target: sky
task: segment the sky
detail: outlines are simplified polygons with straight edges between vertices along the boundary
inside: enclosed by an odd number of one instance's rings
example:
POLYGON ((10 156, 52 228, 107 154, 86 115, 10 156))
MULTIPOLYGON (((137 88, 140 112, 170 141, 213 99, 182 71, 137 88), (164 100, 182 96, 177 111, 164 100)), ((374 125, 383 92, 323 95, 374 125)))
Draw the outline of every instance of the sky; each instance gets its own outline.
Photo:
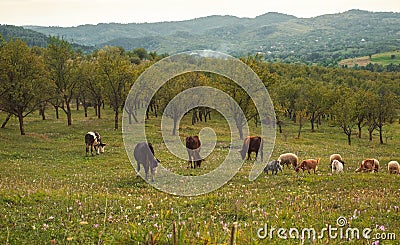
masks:
POLYGON ((110 23, 137 23, 185 20, 212 15, 231 15, 239 17, 248 17, 253 18, 268 12, 278 12, 305 18, 313 17, 325 14, 344 12, 351 9, 358 9, 376 12, 400 12, 400 0, 394 0, 300 0, 111 0, 0 0, 0 24, 8 24, 20 26, 25 25, 58 26, 66 27, 87 24, 110 23))

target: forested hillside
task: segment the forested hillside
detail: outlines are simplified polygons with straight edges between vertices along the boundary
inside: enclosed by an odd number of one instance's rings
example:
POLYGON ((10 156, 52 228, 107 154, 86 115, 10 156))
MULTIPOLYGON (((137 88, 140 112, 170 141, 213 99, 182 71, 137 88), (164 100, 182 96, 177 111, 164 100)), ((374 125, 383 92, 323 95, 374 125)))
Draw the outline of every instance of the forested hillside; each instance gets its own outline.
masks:
POLYGON ((253 18, 241 18, 230 16, 212 16, 185 21, 153 23, 142 23, 120 24, 115 23, 92 25, 84 25, 66 28, 54 27, 26 26, 28 28, 49 35, 58 35, 63 37, 67 40, 90 46, 94 45, 99 48, 106 45, 121 46, 128 50, 140 47, 159 53, 167 53, 171 54, 187 50, 200 49, 210 49, 225 52, 237 56, 252 54, 259 52, 264 53, 267 61, 288 62, 298 62, 328 66, 336 66, 339 61, 347 58, 367 55, 399 49, 400 13, 370 12, 358 10, 351 10, 343 13, 319 16, 314 18, 297 18, 293 16, 276 13, 269 13, 253 18))
MULTIPOLYGON (((0 36, 7 41, 18 38, 26 42, 28 46, 46 47, 49 41, 49 36, 46 35, 39 32, 35 31, 25 28, 17 26, 9 25, 0 25, 0 36)), ((72 42, 71 45, 75 50, 79 50, 85 53, 93 52, 94 48, 95 47, 82 45, 72 42)))

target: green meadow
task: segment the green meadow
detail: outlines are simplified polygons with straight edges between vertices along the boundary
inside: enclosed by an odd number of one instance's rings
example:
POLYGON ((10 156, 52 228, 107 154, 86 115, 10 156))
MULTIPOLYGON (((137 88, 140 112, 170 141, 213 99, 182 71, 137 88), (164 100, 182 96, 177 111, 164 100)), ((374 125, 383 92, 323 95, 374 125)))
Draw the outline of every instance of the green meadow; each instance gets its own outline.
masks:
POLYGON ((373 63, 377 63, 385 66, 391 64, 400 64, 400 52, 398 51, 392 51, 394 52, 389 52, 377 54, 375 54, 371 56, 371 60, 373 63))
MULTIPOLYGON (((89 109, 89 117, 85 118, 82 110, 73 112, 72 126, 67 126, 65 115, 56 121, 53 110, 47 109, 45 122, 35 113, 25 119, 26 136, 20 136, 17 118, 12 118, 4 129, 0 129, 0 244, 175 244, 208 244, 371 244, 380 236, 380 244, 400 244, 400 176, 390 175, 386 169, 389 160, 400 160, 400 125, 397 121, 384 127, 384 145, 379 144, 378 134, 374 133, 372 142, 368 140, 368 132, 365 128, 361 140, 352 135, 352 145, 348 147, 346 134, 326 120, 313 133, 308 125, 304 126, 300 139, 296 139, 298 126, 290 121, 285 121, 282 133, 277 134, 272 160, 286 152, 295 152, 300 159, 321 158, 317 174, 299 173, 287 168, 275 175, 262 174, 254 181, 248 181, 248 175, 253 162, 247 161, 236 176, 225 185, 217 190, 207 194, 191 197, 175 196, 158 191, 136 175, 125 151, 121 130, 114 130, 113 113, 107 108, 102 115, 104 119, 97 119, 93 111, 89 109), (84 134, 92 130, 98 131, 107 145, 104 154, 92 157, 85 154, 84 134), (376 157, 381 162, 381 170, 377 173, 354 173, 361 159, 376 157), (346 163, 344 173, 332 175, 329 166, 329 156, 333 153, 340 153, 346 163), (302 238, 301 231, 306 228, 313 228, 317 233, 315 238, 306 236, 302 238), (359 239, 345 235, 348 228, 360 230, 359 239), (288 230, 295 227, 300 233, 296 238, 290 237, 288 230), (336 237, 328 237, 327 228, 336 228, 336 237), (338 217, 344 217, 347 223, 342 226, 337 223, 338 217), (370 229, 369 238, 363 237, 363 229, 370 229), (287 231, 278 235, 278 228, 283 228, 287 231), (264 227, 268 228, 266 236, 264 227)), ((197 133, 204 127, 212 127, 217 135, 217 147, 202 165, 201 169, 187 169, 187 161, 173 156, 161 141, 159 129, 160 118, 151 117, 147 122, 146 128, 148 137, 155 147, 155 153, 163 165, 175 172, 187 175, 197 175, 207 173, 215 168, 227 153, 230 140, 229 128, 221 116, 212 112, 210 121, 191 125, 189 117, 184 117, 180 124, 180 137, 197 133)), ((6 114, 0 112, 0 122, 4 121, 6 114)))

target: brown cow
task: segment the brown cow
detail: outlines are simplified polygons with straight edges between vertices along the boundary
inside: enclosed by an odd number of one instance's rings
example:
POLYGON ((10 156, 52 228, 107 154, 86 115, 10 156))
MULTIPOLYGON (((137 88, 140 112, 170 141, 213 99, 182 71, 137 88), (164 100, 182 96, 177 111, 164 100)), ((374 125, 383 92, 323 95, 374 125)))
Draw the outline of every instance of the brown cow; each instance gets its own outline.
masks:
POLYGON ((320 160, 320 158, 317 159, 310 159, 304 160, 295 168, 296 172, 299 172, 300 169, 302 169, 304 174, 305 169, 306 170, 307 170, 310 175, 310 169, 312 169, 314 170, 314 174, 316 174, 316 171, 318 167, 318 164, 320 160))
POLYGON ((379 161, 377 159, 371 158, 370 159, 366 159, 361 162, 359 166, 355 171, 356 172, 378 172, 379 170, 379 161))
POLYGON ((258 155, 259 151, 261 155, 261 161, 263 161, 263 141, 261 137, 257 136, 249 136, 245 138, 242 148, 239 152, 240 152, 243 161, 246 158, 246 152, 248 156, 247 160, 251 160, 251 153, 254 152, 256 153, 256 157, 255 160, 257 160, 258 155))
POLYGON ((190 137, 186 137, 185 142, 186 140, 186 146, 188 154, 188 169, 190 164, 191 169, 192 168, 200 167, 203 160, 201 157, 199 151, 200 153, 201 142, 198 136, 188 136, 190 137))

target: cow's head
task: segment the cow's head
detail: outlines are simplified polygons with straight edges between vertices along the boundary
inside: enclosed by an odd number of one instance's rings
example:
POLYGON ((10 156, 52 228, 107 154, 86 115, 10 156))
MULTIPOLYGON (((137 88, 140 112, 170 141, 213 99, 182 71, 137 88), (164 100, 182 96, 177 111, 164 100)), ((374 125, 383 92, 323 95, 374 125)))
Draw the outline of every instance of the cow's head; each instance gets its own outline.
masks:
POLYGON ((101 143, 100 142, 99 147, 100 153, 104 153, 104 149, 106 145, 107 144, 101 143))
POLYGON ((240 155, 241 153, 242 160, 244 160, 246 156, 247 151, 244 149, 240 150, 239 151, 240 155))

